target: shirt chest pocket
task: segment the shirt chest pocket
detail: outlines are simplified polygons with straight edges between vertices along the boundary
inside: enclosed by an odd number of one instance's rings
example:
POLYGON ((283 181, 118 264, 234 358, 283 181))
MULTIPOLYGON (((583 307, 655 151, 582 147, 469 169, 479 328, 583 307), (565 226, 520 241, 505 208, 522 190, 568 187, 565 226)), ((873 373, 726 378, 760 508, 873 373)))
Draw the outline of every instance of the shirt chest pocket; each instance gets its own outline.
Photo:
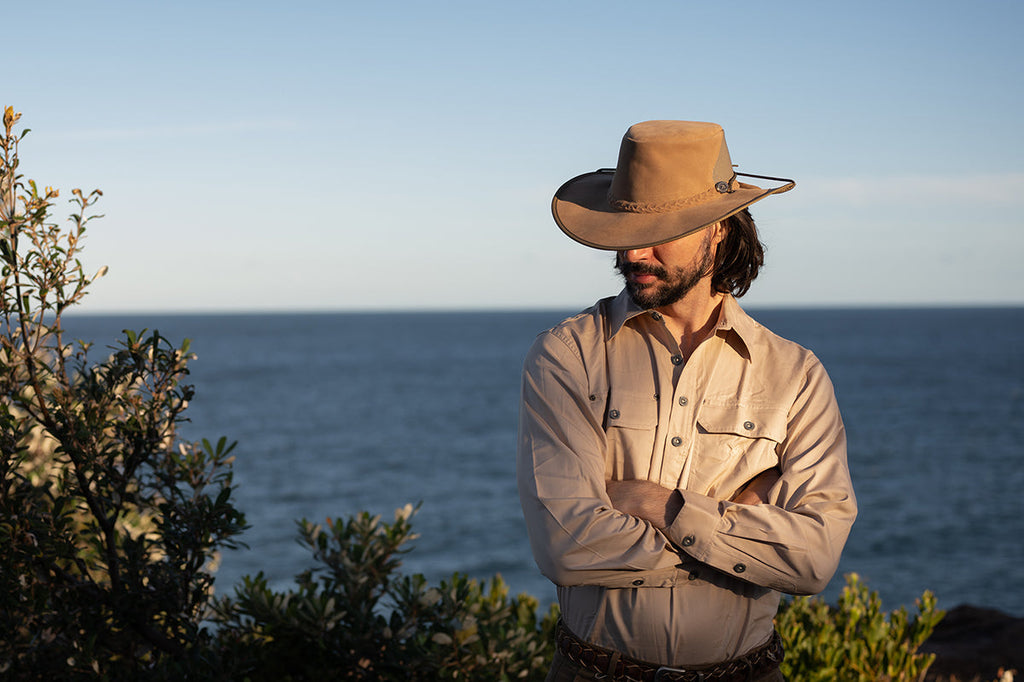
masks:
POLYGON ((688 488, 721 499, 729 499, 744 484, 759 473, 778 465, 779 459, 777 448, 785 439, 787 414, 784 409, 767 406, 725 405, 704 404, 697 420, 698 426, 690 478, 688 488))
POLYGON ((606 475, 613 480, 642 479, 649 475, 658 422, 658 403, 653 392, 625 391, 612 391, 608 401, 605 416, 605 429, 608 441, 606 451, 606 475))

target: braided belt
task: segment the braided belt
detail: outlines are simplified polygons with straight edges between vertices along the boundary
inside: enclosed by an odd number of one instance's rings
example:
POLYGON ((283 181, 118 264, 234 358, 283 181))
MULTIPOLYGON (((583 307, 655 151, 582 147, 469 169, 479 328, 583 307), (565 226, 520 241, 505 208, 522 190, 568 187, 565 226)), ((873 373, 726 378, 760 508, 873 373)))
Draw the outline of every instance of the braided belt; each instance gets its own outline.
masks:
POLYGON ((784 657, 782 640, 776 631, 766 644, 739 658, 709 667, 696 669, 684 669, 658 665, 631 658, 614 651, 593 645, 578 638, 559 621, 556 633, 556 647, 559 652, 579 667, 606 676, 600 679, 619 680, 626 682, 746 682, 758 678, 778 668, 784 657))

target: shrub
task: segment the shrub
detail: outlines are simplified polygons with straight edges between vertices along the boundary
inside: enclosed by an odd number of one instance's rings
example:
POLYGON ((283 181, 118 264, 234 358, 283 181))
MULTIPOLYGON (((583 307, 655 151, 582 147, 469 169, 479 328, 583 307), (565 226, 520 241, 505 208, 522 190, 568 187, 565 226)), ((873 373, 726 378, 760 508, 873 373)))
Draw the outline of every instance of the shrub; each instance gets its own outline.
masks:
POLYGON ((245 577, 233 596, 216 601, 214 620, 220 625, 218 644, 229 675, 250 680, 312 680, 329 679, 399 680, 543 680, 551 661, 553 633, 557 612, 553 607, 544 618, 537 618, 538 600, 525 594, 510 600, 506 584, 496 575, 487 588, 459 573, 431 588, 421 574, 402 578, 397 572, 408 542, 415 538, 409 522, 416 510, 409 506, 396 512, 393 524, 363 512, 346 520, 328 521, 322 526, 300 521, 300 541, 312 550, 318 566, 297 576, 296 589, 275 593, 262 575, 245 577))
POLYGON ((202 623, 213 581, 211 566, 218 548, 232 546, 245 521, 231 503, 230 444, 179 443, 175 434, 193 390, 186 382, 189 345, 173 346, 160 333, 128 333, 105 361, 89 362, 90 343, 66 341, 63 314, 83 299, 90 284, 106 270, 88 278, 79 259, 90 210, 102 193, 72 190, 75 211, 67 231, 48 221, 58 191, 26 181, 18 173, 18 147, 26 132, 13 131, 20 115, 4 109, 0 179, 0 472, 0 671, 7 679, 95 679, 180 678, 183 670, 201 668, 207 638, 202 623))
POLYGON ((783 639, 786 651, 783 670, 788 679, 811 682, 835 680, 869 682, 922 680, 935 655, 916 652, 945 614, 937 609, 934 595, 927 590, 917 602, 918 614, 911 619, 903 607, 889 613, 882 612, 880 597, 863 584, 856 573, 846 574, 846 584, 835 607, 829 606, 819 598, 801 597, 784 600, 776 620, 776 627, 783 639))

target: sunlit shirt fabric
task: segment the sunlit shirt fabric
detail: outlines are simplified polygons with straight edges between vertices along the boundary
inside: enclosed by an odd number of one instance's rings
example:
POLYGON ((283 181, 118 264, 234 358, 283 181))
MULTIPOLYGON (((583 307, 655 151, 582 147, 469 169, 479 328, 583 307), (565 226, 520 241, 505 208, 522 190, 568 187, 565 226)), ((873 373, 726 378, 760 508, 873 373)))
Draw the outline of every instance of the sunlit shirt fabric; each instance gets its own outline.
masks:
POLYGON ((543 574, 556 584, 564 624, 577 636, 642 660, 671 665, 703 665, 735 658, 768 641, 781 594, 820 593, 833 575, 857 510, 847 464, 845 432, 829 378, 813 353, 768 331, 745 313, 732 296, 723 296, 716 330, 685 361, 658 313, 640 310, 624 291, 538 336, 524 363, 517 465, 520 496, 535 558, 543 574), (685 506, 665 530, 613 509, 605 490, 606 480, 649 480, 680 491, 685 506), (776 465, 783 473, 764 505, 744 505, 727 502, 753 476, 776 465))

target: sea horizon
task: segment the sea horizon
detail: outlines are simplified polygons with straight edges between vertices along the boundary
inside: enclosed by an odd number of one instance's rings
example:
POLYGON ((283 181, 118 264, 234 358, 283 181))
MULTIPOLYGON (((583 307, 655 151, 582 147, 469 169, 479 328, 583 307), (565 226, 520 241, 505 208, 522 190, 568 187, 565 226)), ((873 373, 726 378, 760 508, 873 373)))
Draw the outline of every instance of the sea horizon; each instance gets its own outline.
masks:
MULTIPOLYGON (((267 309, 250 308, 234 309, 161 309, 91 310, 69 309, 62 314, 66 317, 131 317, 147 315, 164 315, 177 317, 221 315, 226 316, 283 315, 388 314, 462 314, 570 312, 586 309, 598 299, 575 307, 569 305, 563 306, 465 307, 453 306, 394 308, 355 307, 351 308, 267 309)), ((827 310, 833 311, 852 310, 961 310, 966 309, 989 310, 1014 309, 1024 308, 1024 302, 993 302, 857 303, 749 303, 740 299, 741 306, 749 312, 764 311, 804 311, 827 310)))

